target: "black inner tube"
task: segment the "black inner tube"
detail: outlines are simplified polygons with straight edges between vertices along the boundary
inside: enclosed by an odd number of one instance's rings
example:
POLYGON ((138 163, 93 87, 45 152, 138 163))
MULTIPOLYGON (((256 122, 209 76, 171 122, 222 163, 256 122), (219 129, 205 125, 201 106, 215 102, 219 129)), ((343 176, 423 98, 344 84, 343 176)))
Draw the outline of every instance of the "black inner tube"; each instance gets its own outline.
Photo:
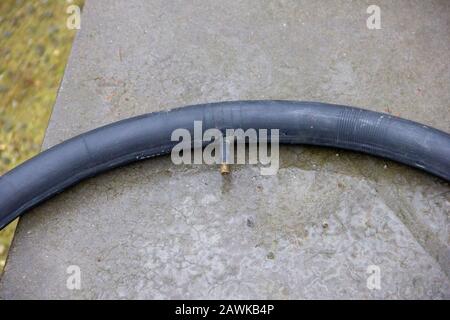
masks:
POLYGON ((346 106, 312 102, 280 101, 235 101, 203 104, 143 115, 110 124, 72 138, 43 152, 0 177, 0 230, 29 209, 82 180, 121 165, 155 156, 169 153, 177 142, 171 141, 171 134, 175 129, 184 128, 193 133, 194 121, 203 121, 203 131, 214 127, 221 130, 230 129, 279 129, 280 144, 305 144, 334 147, 358 151, 394 160, 421 169, 450 182, 450 135, 436 129, 411 121, 390 115, 346 106))

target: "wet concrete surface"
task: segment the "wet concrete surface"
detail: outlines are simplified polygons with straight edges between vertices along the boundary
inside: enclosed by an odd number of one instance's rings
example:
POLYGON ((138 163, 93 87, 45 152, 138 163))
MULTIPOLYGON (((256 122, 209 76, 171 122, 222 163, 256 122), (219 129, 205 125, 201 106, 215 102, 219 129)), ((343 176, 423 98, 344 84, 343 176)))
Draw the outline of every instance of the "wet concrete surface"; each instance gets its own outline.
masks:
MULTIPOLYGON (((450 191, 448 184, 439 179, 396 163, 353 152, 305 146, 288 146, 280 149, 281 167, 276 176, 261 176, 257 165, 235 166, 231 175, 223 179, 214 165, 174 166, 169 157, 155 158, 112 171, 84 182, 33 210, 21 220, 0 287, 0 298, 262 298, 450 298, 449 268, 450 264, 449 231, 450 191), (66 288, 67 267, 77 265, 81 271, 81 291, 66 288), (367 287, 370 266, 379 267, 381 288, 372 290, 367 287)), ((369 30, 366 26, 368 2, 328 1, 191 1, 102 1, 87 1, 82 18, 82 27, 77 37, 45 139, 44 148, 101 125, 139 114, 191 104, 224 100, 253 99, 279 99, 310 100, 352 105, 390 113, 449 131, 450 77, 450 5, 448 1, 379 1, 382 17, 382 30, 369 30)))

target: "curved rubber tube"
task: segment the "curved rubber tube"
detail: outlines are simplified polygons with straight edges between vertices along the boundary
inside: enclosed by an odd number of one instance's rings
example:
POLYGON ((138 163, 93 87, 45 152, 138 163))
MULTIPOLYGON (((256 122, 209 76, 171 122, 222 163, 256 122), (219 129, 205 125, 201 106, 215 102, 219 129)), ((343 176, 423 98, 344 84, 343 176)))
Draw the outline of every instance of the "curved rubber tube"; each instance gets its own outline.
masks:
POLYGON ((117 122, 80 135, 51 148, 12 170, 0 178, 0 230, 27 210, 82 180, 118 166, 146 158, 169 153, 177 142, 171 142, 171 133, 178 128, 185 128, 193 132, 194 120, 203 120, 203 129, 216 128, 223 130, 230 128, 279 129, 280 143, 321 145, 359 151, 397 161, 424 170, 450 182, 450 134, 410 121, 389 115, 346 106, 309 102, 279 101, 238 101, 207 104, 192 106, 144 115, 117 122))

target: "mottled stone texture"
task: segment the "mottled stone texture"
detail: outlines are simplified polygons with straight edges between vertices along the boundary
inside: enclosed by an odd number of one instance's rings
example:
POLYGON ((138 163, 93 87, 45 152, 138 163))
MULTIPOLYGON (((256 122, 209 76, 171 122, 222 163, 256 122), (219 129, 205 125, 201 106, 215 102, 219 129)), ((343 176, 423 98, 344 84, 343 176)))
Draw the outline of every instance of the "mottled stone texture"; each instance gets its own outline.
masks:
MULTIPOLYGON (((215 166, 174 166, 168 157, 153 159, 115 170, 84 182, 38 207, 21 220, 8 264, 0 286, 1 298, 334 298, 450 298, 449 263, 449 185, 439 179, 395 163, 356 153, 303 146, 281 148, 281 168, 277 176, 260 176, 258 166, 237 166, 230 177, 223 179, 215 166), (81 267, 82 289, 73 291, 66 289, 66 269, 70 264, 81 267), (381 290, 369 290, 366 285, 368 265, 378 265, 381 271, 381 290)), ((381 8, 382 30, 367 30, 366 25, 368 1, 191 1, 97 0, 87 2, 82 19, 82 28, 77 37, 45 140, 44 148, 97 126, 135 115, 195 103, 240 99, 296 99, 348 104, 391 113, 450 131, 450 1, 376 1, 381 8)))

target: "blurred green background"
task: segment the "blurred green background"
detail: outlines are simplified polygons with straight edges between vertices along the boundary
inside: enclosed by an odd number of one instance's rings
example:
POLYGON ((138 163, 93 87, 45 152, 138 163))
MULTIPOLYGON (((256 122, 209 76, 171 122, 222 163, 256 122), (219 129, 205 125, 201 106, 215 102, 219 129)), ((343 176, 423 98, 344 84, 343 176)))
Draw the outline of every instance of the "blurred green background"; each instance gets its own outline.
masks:
MULTIPOLYGON (((81 8, 85 0, 36 0, 32 1, 20 0, 0 0, 0 175, 8 171, 39 152, 52 109, 68 58, 73 40, 77 30, 71 30, 65 26, 69 15, 66 11, 69 5, 76 4, 81 8)), ((16 224, 15 222, 0 232, 0 275, 4 267, 9 247, 12 240, 16 224)))

